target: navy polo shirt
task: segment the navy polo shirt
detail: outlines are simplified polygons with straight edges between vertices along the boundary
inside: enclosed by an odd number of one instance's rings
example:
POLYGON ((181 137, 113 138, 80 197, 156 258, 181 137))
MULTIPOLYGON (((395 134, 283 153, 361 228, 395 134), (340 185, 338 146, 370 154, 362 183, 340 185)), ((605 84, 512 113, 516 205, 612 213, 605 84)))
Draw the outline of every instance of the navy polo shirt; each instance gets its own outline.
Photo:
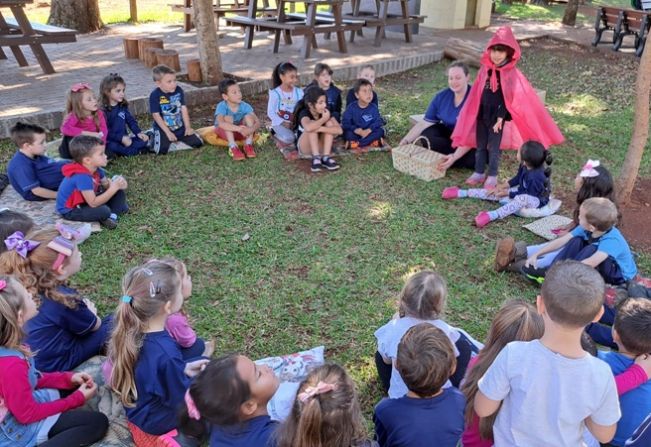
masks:
MULTIPOLYGON (((97 318, 79 297, 76 309, 72 309, 40 294, 41 303, 38 314, 26 323, 25 328, 27 336, 26 341, 32 350, 38 352, 35 358, 35 363, 38 370, 47 372, 58 371, 64 371, 69 359, 79 357, 79 363, 84 362, 83 348, 78 338, 88 336, 96 324, 97 318)), ((79 295, 75 289, 60 285, 58 291, 67 295, 79 295)))
POLYGON ((450 88, 446 88, 438 92, 434 97, 430 103, 424 117, 424 120, 431 123, 436 123, 441 122, 447 127, 451 129, 455 127, 459 113, 465 103, 466 100, 470 91, 470 86, 468 86, 464 100, 456 107, 454 103, 455 94, 450 88))
POLYGON ((276 421, 272 421, 269 415, 264 415, 253 418, 234 427, 223 427, 213 426, 211 431, 210 442, 210 447, 272 447, 276 445, 273 439, 273 433, 280 424, 276 421))
POLYGON ((381 447, 430 447, 434 445, 438 447, 456 447, 464 430, 464 414, 466 401, 464 395, 455 388, 444 388, 440 395, 431 398, 419 399, 406 396, 396 399, 384 399, 375 407, 374 420, 377 439, 381 447))
POLYGON ((46 199, 35 195, 30 191, 34 188, 41 187, 54 191, 57 191, 64 177, 61 171, 62 166, 69 162, 57 161, 46 156, 36 156, 32 158, 19 151, 17 151, 7 166, 7 172, 10 182, 15 190, 26 200, 35 201, 47 200, 46 199))
POLYGON ((190 378, 184 374, 185 365, 179 346, 171 337, 167 331, 144 333, 144 340, 135 367, 135 382, 138 396, 135 407, 125 407, 127 419, 148 434, 161 435, 177 427, 177 412, 184 399, 184 395, 190 384, 190 378))

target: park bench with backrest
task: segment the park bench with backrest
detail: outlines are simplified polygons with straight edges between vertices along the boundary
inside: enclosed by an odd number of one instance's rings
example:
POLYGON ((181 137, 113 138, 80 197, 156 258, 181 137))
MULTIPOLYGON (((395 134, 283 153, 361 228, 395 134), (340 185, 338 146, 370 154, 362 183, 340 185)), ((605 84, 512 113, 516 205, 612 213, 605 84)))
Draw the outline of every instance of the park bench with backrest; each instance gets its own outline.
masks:
POLYGON ((49 75, 55 71, 42 45, 50 43, 76 42, 76 31, 64 28, 30 22, 25 14, 24 9, 26 3, 31 3, 31 0, 0 0, 0 7, 9 8, 15 18, 5 18, 0 11, 0 59, 8 59, 1 47, 10 48, 19 66, 23 67, 29 65, 20 47, 20 46, 29 45, 44 72, 49 75))
POLYGON ((617 37, 619 34, 624 14, 622 9, 614 7, 602 6, 597 8, 597 13, 595 25, 595 30, 596 34, 592 42, 592 46, 597 46, 600 42, 604 31, 608 30, 613 31, 613 35, 612 40, 613 44, 617 41, 617 37))
POLYGON ((613 45, 613 50, 618 50, 622 45, 624 37, 630 35, 634 36, 634 47, 638 56, 641 54, 651 21, 648 13, 643 11, 629 10, 623 10, 623 18, 615 36, 615 41, 613 45))

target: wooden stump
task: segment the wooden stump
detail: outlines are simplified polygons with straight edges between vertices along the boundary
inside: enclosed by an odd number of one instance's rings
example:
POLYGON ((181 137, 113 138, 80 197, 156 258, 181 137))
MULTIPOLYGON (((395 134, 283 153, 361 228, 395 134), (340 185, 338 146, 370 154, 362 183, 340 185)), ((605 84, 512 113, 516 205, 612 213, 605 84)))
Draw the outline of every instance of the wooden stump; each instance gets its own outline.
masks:
POLYGON ((163 40, 156 38, 140 38, 138 41, 139 58, 144 62, 145 54, 145 50, 148 48, 158 48, 163 49, 163 40))
POLYGON ((444 49, 444 55, 449 58, 457 60, 461 60, 472 66, 476 67, 480 67, 480 60, 484 49, 472 42, 457 38, 449 38, 444 49))
POLYGON ((189 59, 187 62, 187 68, 188 80, 192 82, 202 82, 202 76, 200 63, 200 59, 189 59))
POLYGON ((163 49, 153 47, 145 48, 144 63, 147 67, 151 68, 155 67, 158 63, 158 57, 157 57, 159 52, 164 51, 163 49))
POLYGON ((123 39, 123 43, 125 55, 127 59, 139 59, 139 43, 138 38, 128 37, 123 39))
POLYGON ((181 70, 178 52, 175 50, 167 49, 169 50, 159 50, 156 54, 157 64, 165 65, 171 68, 177 72, 181 70))

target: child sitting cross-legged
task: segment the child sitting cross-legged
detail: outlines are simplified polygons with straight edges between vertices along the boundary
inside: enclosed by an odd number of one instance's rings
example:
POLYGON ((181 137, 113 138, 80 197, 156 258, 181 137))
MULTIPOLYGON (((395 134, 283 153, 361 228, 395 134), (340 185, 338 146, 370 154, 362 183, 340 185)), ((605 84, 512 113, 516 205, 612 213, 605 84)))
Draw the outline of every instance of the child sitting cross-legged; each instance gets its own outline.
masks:
POLYGON ((67 164, 61 169, 65 177, 57 193, 56 210, 66 219, 75 221, 88 222, 99 221, 101 225, 109 229, 116 229, 118 216, 129 211, 124 190, 129 186, 123 176, 114 176, 112 180, 107 178, 102 168, 108 163, 103 142, 95 137, 82 135, 73 139, 70 143, 70 150, 74 163, 67 164))
POLYGON ((342 126, 344 130, 344 139, 348 142, 350 149, 356 149, 366 147, 381 147, 383 144, 384 130, 383 126, 384 124, 377 105, 372 102, 373 98, 373 91, 371 82, 364 79, 358 79, 354 84, 353 88, 357 101, 347 104, 342 120, 342 126))
POLYGON ((405 396, 397 399, 385 399, 376 406, 374 417, 376 437, 381 447, 408 446, 412 447, 431 446, 434 439, 439 447, 456 447, 463 431, 465 400, 464 395, 454 387, 442 388, 456 368, 456 360, 452 343, 443 331, 427 323, 421 323, 409 329, 402 338, 399 345, 396 366, 409 391, 405 396))
POLYGON ((623 235, 615 226, 619 217, 618 209, 613 202, 606 198, 590 198, 583 202, 579 211, 579 225, 569 233, 550 242, 530 257, 522 268, 522 272, 529 278, 540 282, 545 276, 546 269, 537 267, 537 259, 545 254, 561 249, 551 265, 562 260, 570 259, 580 261, 596 269, 607 283, 613 285, 623 284, 635 277, 637 273, 637 268, 629 246, 623 235))
POLYGON ((64 119, 60 129, 62 136, 62 140, 59 150, 60 156, 65 159, 71 159, 69 147, 70 142, 74 137, 82 135, 98 137, 102 142, 102 144, 106 144, 108 131, 105 115, 99 108, 97 99, 89 84, 85 83, 78 83, 73 85, 68 93, 66 108, 67 115, 64 119))
MULTIPOLYGON (((628 298, 618 306, 612 332, 614 340, 620 351, 599 351, 597 356, 608 364, 615 375, 620 374, 635 364, 636 358, 640 356, 648 357, 651 352, 651 301, 645 298, 628 298)), ((651 381, 647 381, 638 387, 620 395, 620 401, 622 416, 617 425, 617 430, 611 444, 619 447, 623 447, 628 439, 644 419, 646 415, 651 414, 651 381)))
POLYGON ((331 156, 334 137, 342 133, 341 126, 330 114, 327 108, 325 92, 319 86, 311 86, 305 89, 303 98, 297 104, 294 116, 294 126, 297 136, 297 148, 300 153, 312 156, 311 173, 321 172, 322 167, 332 172, 341 168, 331 156))
POLYGON ((314 71, 314 80, 306 87, 317 86, 321 88, 325 92, 327 108, 329 110, 330 114, 337 122, 341 122, 342 101, 341 96, 341 91, 334 83, 332 79, 333 71, 331 67, 324 63, 316 63, 314 71))
POLYGON ((191 126, 189 114, 185 101, 183 89, 177 85, 176 72, 166 65, 156 65, 152 71, 153 79, 157 87, 149 96, 149 107, 154 123, 153 128, 154 132, 152 150, 157 154, 167 154, 171 144, 180 141, 193 148, 197 148, 203 145, 203 141, 195 132, 191 126))
POLYGON ((322 447, 377 447, 377 443, 367 439, 365 424, 354 383, 352 379, 345 369, 336 364, 326 364, 313 369, 300 385, 290 414, 278 430, 275 447, 317 446, 322 447))
POLYGON ((464 190, 457 187, 449 187, 444 189, 442 193, 442 199, 452 199, 469 197, 497 201, 507 201, 499 208, 492 211, 482 211, 475 217, 474 221, 477 227, 481 228, 487 225, 492 221, 504 218, 515 213, 524 208, 541 208, 549 202, 551 169, 543 166, 552 162, 551 157, 540 143, 533 141, 528 141, 523 144, 517 155, 520 166, 516 175, 507 182, 500 184, 496 189, 484 189, 486 188, 464 190))
POLYGON ((242 94, 239 86, 234 79, 223 79, 219 85, 219 90, 223 100, 217 104, 215 112, 215 132, 219 138, 227 140, 229 145, 229 155, 236 161, 240 161, 246 158, 255 158, 256 154, 253 145, 253 141, 255 133, 260 127, 260 122, 255 114, 252 106, 246 102, 242 101, 242 94), (246 141, 241 151, 235 140, 246 141))
POLYGON ((56 198, 57 191, 63 179, 62 167, 68 162, 56 161, 45 155, 46 130, 37 125, 18 122, 11 130, 11 137, 18 150, 7 165, 7 174, 14 189, 26 200, 37 201, 56 198))
POLYGON ((87 373, 58 372, 40 373, 34 366, 34 354, 24 342, 22 329, 37 313, 36 306, 30 293, 13 277, 0 274, 0 378, 0 400, 2 407, 0 414, 0 447, 31 447, 35 446, 50 447, 88 446, 102 439, 108 428, 108 418, 102 413, 77 409, 97 393, 97 386, 87 373), (58 390, 71 390, 66 397, 60 399, 58 390))
POLYGON ((70 239, 55 229, 41 229, 30 233, 26 236, 17 231, 4 240, 7 251, 0 256, 0 272, 11 274, 21 281, 38 300, 40 312, 26 324, 26 343, 35 351, 39 351, 34 361, 39 370, 48 372, 72 370, 90 358, 104 352, 110 333, 112 320, 110 316, 100 319, 94 304, 68 285, 68 280, 80 271, 82 255, 74 239, 70 239))
POLYGON ((279 423, 271 419, 267 412, 267 405, 278 388, 279 380, 269 366, 259 366, 243 355, 230 354, 211 361, 197 376, 184 396, 185 404, 181 411, 179 428, 185 437, 199 442, 208 439, 210 447, 230 446, 235 447, 275 447, 274 435, 279 423))
POLYGON ((584 327, 592 321, 597 321, 601 315, 605 285, 603 280, 593 268, 575 261, 567 261, 553 266, 548 273, 537 301, 537 308, 544 321, 544 334, 539 340, 510 342, 499 354, 480 380, 474 402, 474 409, 479 418, 484 418, 498 412, 493 428, 494 446, 540 446, 574 447, 582 445, 585 427, 600 443, 608 443, 614 436, 620 412, 615 381, 608 365, 583 350, 581 340, 584 327))

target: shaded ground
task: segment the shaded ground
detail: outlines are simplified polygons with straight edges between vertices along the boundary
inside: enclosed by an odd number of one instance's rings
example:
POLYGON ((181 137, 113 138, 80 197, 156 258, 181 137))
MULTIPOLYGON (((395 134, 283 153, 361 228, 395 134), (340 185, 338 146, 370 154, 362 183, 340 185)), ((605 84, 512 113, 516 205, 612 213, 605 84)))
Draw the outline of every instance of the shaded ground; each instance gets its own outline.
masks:
POLYGON ((621 208, 623 219, 622 231, 627 239, 635 249, 650 253, 651 251, 651 231, 649 231, 649 227, 651 212, 651 179, 646 178, 644 179, 639 179, 635 186, 631 202, 628 206, 621 208))

